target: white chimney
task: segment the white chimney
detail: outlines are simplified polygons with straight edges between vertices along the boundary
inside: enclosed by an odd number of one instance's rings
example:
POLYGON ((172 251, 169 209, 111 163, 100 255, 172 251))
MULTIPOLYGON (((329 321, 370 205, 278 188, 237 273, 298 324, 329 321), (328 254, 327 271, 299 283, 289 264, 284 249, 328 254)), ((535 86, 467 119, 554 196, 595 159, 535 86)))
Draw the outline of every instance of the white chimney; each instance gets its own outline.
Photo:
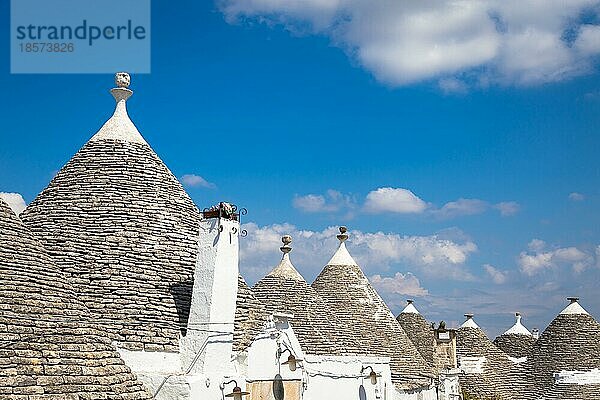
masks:
POLYGON ((229 203, 222 203, 205 212, 200 225, 199 248, 195 271, 190 311, 186 336, 182 338, 182 368, 184 372, 220 376, 231 375, 233 367, 231 361, 239 268, 239 239, 240 229, 239 216, 229 203))

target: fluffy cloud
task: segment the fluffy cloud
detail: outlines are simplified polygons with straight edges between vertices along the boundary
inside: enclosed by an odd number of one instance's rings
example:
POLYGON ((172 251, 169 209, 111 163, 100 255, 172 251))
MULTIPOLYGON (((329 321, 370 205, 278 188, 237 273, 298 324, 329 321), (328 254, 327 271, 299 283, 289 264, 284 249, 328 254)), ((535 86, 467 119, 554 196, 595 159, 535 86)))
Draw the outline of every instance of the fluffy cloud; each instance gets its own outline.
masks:
POLYGON ((200 187, 205 188, 212 189, 216 188, 216 184, 209 182, 201 176, 193 174, 186 174, 181 177, 181 181, 185 186, 192 187, 200 187))
MULTIPOLYGON (((352 230, 348 245, 349 251, 367 274, 372 275, 387 271, 393 266, 408 267, 434 279, 474 280, 474 276, 466 270, 465 263, 470 255, 478 249, 472 241, 458 242, 432 235, 428 236, 403 236, 391 233, 387 234, 382 232, 368 233, 352 230)), ((250 282, 260 279, 276 265, 281 256, 278 249, 281 245, 281 235, 290 234, 293 238, 292 261, 308 281, 312 280, 329 260, 337 248, 338 242, 335 236, 338 232, 335 226, 319 231, 302 230, 291 224, 277 224, 260 227, 252 222, 244 225, 249 234, 240 244, 240 265, 244 275, 250 282)))
POLYGON ((409 272, 405 274, 398 272, 392 277, 383 277, 379 274, 374 275, 369 278, 370 281, 377 291, 383 296, 396 296, 398 295, 413 296, 419 297, 428 295, 428 291, 420 286, 421 284, 418 278, 409 272))
POLYGON ((547 245, 543 240, 535 239, 530 242, 528 251, 521 252, 518 258, 518 263, 523 274, 530 276, 535 275, 545 270, 552 269, 565 265, 570 266, 574 272, 579 273, 586 269, 594 263, 594 256, 575 247, 570 247, 551 249, 546 249, 547 245))
POLYGON ((582 194, 577 192, 573 192, 569 194, 568 198, 572 201, 581 201, 585 200, 585 196, 582 194))
POLYGON ((17 193, 5 192, 0 192, 0 197, 7 203, 14 213, 18 215, 26 208, 26 204, 21 194, 17 193))
POLYGON ((302 196, 296 195, 293 200, 292 203, 294 207, 308 213, 333 212, 339 211, 343 209, 348 210, 355 207, 354 201, 350 195, 345 195, 337 191, 330 189, 324 195, 310 194, 302 196))
POLYGON ((439 84, 443 91, 464 91, 467 82, 477 85, 487 85, 491 83, 525 85, 557 81, 594 71, 594 57, 600 53, 600 27, 596 24, 581 23, 582 15, 598 14, 600 1, 596 0, 549 0, 545 1, 521 0, 424 0, 416 2, 353 0, 219 0, 219 6, 230 22, 252 18, 272 24, 280 24, 295 32, 328 35, 335 45, 342 48, 381 81, 394 85, 403 85, 426 80, 439 79, 439 84))
POLYGON ((447 203, 438 209, 432 208, 431 213, 441 218, 446 219, 454 218, 462 216, 477 215, 482 214, 491 209, 495 209, 499 211, 502 216, 511 216, 515 214, 519 211, 520 207, 518 203, 513 201, 494 204, 478 199, 469 199, 461 198, 457 200, 447 203))
POLYGON ((367 195, 364 207, 367 212, 376 213, 382 213, 387 212, 407 214, 410 213, 422 213, 427 207, 426 203, 409 190, 401 188, 396 188, 386 187, 372 191, 367 195))
POLYGON ((497 284, 505 284, 508 278, 508 272, 506 271, 502 271, 489 264, 484 264, 483 268, 488 274, 491 278, 494 283, 497 284))
POLYGON ((520 210, 520 206, 517 202, 511 201, 507 202, 501 202, 497 204, 494 205, 494 208, 498 210, 502 216, 510 216, 514 215, 520 210))

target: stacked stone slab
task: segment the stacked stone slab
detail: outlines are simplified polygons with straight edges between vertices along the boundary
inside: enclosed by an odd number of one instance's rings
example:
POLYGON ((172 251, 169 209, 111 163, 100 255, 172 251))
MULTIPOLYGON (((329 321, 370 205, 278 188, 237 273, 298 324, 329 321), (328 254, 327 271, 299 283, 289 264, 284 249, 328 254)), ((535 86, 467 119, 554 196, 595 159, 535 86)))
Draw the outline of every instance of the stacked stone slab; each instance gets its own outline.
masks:
POLYGON ((284 244, 281 248, 284 254, 280 264, 253 286, 252 291, 265 306, 269 313, 275 313, 294 314, 290 321, 293 329, 304 352, 308 354, 319 355, 334 355, 351 354, 357 350, 352 338, 345 334, 342 323, 321 297, 304 279, 294 267, 289 257, 291 237, 283 236, 284 244))
POLYGON ((516 321, 513 326, 501 335, 495 338, 493 343, 501 350, 509 356, 515 359, 522 359, 528 355, 531 350, 535 340, 532 334, 522 325, 520 313, 516 313, 516 321))
POLYGON ((23 221, 48 250, 94 317, 104 325, 118 342, 119 346, 131 350, 162 351, 177 351, 180 328, 185 328, 189 312, 193 273, 197 254, 200 213, 181 185, 140 134, 127 115, 125 102, 132 92, 124 86, 111 90, 118 104, 113 115, 95 135, 76 153, 21 215, 23 221))
POLYGON ((527 390, 525 394, 529 399, 562 400, 586 400, 597 399, 600 395, 600 325, 578 302, 576 298, 572 298, 571 303, 550 324, 535 343, 524 366, 529 377, 527 390), (570 372, 575 372, 579 373, 578 383, 573 383, 573 379, 561 381, 560 374, 564 375, 570 372))
POLYGON ((130 370, 113 347, 106 331, 94 322, 85 306, 77 299, 72 287, 41 245, 21 222, 4 201, 0 199, 0 400, 38 399, 43 400, 118 399, 150 399, 151 397, 130 370))
POLYGON ((243 351, 250 345, 252 341, 263 329, 268 319, 268 315, 264 306, 256 297, 241 275, 238 275, 238 286, 235 317, 233 351, 238 352, 243 351))
POLYGON ((362 354, 391 357, 390 367, 393 383, 400 389, 406 391, 414 390, 428 386, 431 381, 432 373, 431 369, 412 343, 385 303, 371 285, 365 275, 346 249, 344 242, 348 237, 345 228, 340 228, 341 234, 337 236, 341 243, 337 251, 313 283, 312 286, 342 321, 354 338, 362 354))
POLYGON ((459 380, 463 392, 482 400, 519 400, 515 393, 522 384, 522 377, 514 363, 490 341, 483 331, 474 321, 471 315, 467 315, 467 319, 457 332, 457 354, 459 367, 464 371, 459 380))
POLYGON ((408 300, 407 305, 400 314, 396 318, 411 341, 424 359, 430 367, 434 368, 434 342, 435 340, 433 328, 419 312, 414 305, 412 300, 408 300))

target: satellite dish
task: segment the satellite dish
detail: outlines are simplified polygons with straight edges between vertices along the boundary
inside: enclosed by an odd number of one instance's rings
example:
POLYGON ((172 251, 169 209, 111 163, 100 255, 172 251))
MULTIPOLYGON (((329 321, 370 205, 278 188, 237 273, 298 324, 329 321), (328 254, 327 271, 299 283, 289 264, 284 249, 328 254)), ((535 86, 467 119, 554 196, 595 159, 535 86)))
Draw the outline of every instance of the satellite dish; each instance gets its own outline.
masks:
POLYGON ((273 395, 275 400, 284 400, 285 394, 284 386, 283 382, 282 377, 279 373, 274 377, 273 382, 273 395))
POLYGON ((366 391, 363 385, 361 384, 359 387, 359 400, 367 400, 367 399, 366 391))

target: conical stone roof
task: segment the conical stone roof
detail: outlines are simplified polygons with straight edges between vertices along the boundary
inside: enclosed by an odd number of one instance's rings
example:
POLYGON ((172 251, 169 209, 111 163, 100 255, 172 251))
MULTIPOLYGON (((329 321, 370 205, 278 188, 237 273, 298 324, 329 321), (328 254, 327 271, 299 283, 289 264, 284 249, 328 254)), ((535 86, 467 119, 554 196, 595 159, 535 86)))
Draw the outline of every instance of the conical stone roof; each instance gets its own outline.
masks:
POLYGON ((285 235, 282 239, 284 246, 280 247, 284 254, 278 266, 253 286, 252 291, 255 295, 265 306, 269 313, 292 313, 291 325, 304 351, 309 354, 320 355, 330 355, 349 354, 354 347, 351 338, 340 336, 344 331, 342 323, 316 291, 309 285, 295 268, 289 257, 291 237, 285 235))
POLYGON ((600 394, 600 325, 578 302, 578 298, 570 298, 571 303, 553 320, 533 346, 524 367, 530 377, 531 386, 529 392, 536 393, 535 399, 556 399, 583 400, 596 399, 600 394))
POLYGON ((200 213, 175 177, 141 136, 127 115, 126 102, 131 93, 121 75, 118 82, 119 86, 111 91, 117 102, 115 113, 104 125, 70 160, 22 214, 22 220, 42 243, 68 278, 81 299, 97 319, 102 322, 122 347, 132 350, 163 351, 177 351, 181 324, 185 327, 189 312, 193 273, 196 260, 200 213))
POLYGON ((428 385, 432 374, 431 369, 412 343, 383 300, 373 288, 360 268, 348 252, 344 242, 348 237, 345 227, 341 227, 338 237, 341 243, 335 254, 313 283, 312 286, 322 297, 354 336, 359 349, 359 354, 378 356, 386 356, 391 358, 390 364, 393 382, 399 387, 408 390, 428 385))
POLYGON ((412 300, 408 300, 407 305, 401 313, 397 316, 397 320, 404 330, 411 341, 430 367, 434 367, 434 342, 435 341, 434 332, 431 326, 423 316, 419 312, 414 305, 412 300))
POLYGON ((250 345, 252 341, 262 330, 268 319, 268 315, 264 306, 256 297, 241 275, 238 275, 238 289, 237 293, 235 317, 234 327, 233 350, 237 352, 245 350, 250 345))
POLYGON ((522 325, 520 313, 516 313, 516 321, 513 326, 501 335, 495 338, 493 343, 501 350, 509 356, 517 359, 521 359, 527 356, 531 349, 535 340, 530 331, 522 325))
POLYGON ((151 397, 130 370, 113 347, 107 333, 99 326, 92 322, 88 310, 76 297, 75 293, 60 270, 54 264, 43 247, 10 209, 4 201, 0 199, 0 399, 74 400, 87 399, 150 399, 151 397))
POLYGON ((520 384, 522 378, 518 372, 518 367, 509 360, 508 356, 498 349, 488 338, 483 331, 475 322, 472 314, 466 314, 467 319, 457 331, 457 355, 459 367, 464 371, 459 378, 462 390, 472 396, 483 399, 514 400, 521 400, 515 393, 520 384))

